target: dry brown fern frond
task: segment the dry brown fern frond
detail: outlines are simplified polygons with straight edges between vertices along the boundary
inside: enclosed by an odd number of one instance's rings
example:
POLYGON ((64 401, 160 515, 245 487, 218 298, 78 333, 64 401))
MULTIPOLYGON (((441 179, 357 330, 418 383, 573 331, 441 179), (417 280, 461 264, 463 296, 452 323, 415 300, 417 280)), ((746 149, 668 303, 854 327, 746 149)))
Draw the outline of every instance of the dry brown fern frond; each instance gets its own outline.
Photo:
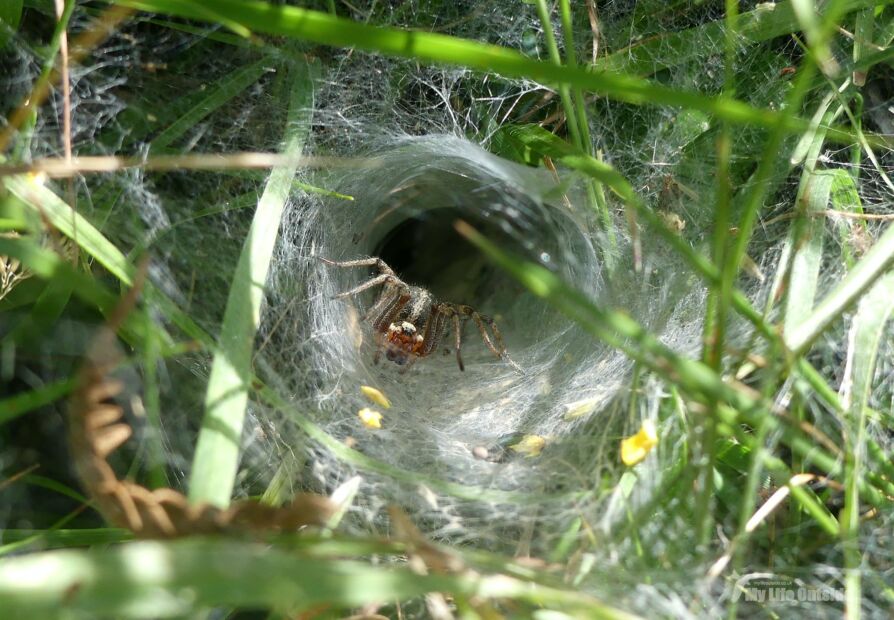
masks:
POLYGON ((120 480, 108 461, 108 456, 123 445, 132 435, 132 427, 125 421, 123 408, 113 399, 124 391, 122 382, 109 376, 119 356, 115 333, 135 303, 138 289, 136 284, 124 298, 95 339, 79 373, 78 385, 71 400, 69 409, 70 445, 77 472, 86 490, 97 508, 112 525, 129 529, 139 538, 169 538, 197 534, 226 533, 261 533, 293 530, 306 525, 324 525, 335 512, 335 507, 327 497, 311 494, 299 494, 285 507, 275 507, 248 500, 236 502, 224 510, 208 504, 192 505, 184 494, 169 488, 151 490, 130 481, 120 480))

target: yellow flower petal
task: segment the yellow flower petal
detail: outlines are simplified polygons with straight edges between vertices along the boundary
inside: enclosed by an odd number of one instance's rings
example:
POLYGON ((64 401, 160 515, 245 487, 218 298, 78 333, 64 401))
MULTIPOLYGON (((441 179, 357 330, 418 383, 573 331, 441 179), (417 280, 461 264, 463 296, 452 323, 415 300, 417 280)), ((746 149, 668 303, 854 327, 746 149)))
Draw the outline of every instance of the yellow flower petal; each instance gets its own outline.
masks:
POLYGON ((360 388, 361 393, 373 402, 387 409, 391 407, 391 403, 381 391, 371 386, 361 385, 360 388))
POLYGON ((46 183, 48 176, 45 172, 31 172, 33 173, 28 173, 27 177, 28 181, 35 185, 44 186, 46 183))
POLYGON ((362 423, 368 428, 373 429, 377 429, 381 428, 381 424, 383 417, 381 413, 375 410, 368 408, 364 408, 358 411, 358 416, 362 423))
POLYGON ((510 449, 520 454, 524 454, 528 458, 536 457, 540 455, 546 443, 546 439, 544 437, 536 435, 526 435, 516 444, 510 446, 510 449))
POLYGON ((646 456, 658 443, 657 433, 654 424, 651 420, 644 420, 638 433, 621 441, 621 459, 624 464, 628 466, 633 466, 642 461, 646 456))

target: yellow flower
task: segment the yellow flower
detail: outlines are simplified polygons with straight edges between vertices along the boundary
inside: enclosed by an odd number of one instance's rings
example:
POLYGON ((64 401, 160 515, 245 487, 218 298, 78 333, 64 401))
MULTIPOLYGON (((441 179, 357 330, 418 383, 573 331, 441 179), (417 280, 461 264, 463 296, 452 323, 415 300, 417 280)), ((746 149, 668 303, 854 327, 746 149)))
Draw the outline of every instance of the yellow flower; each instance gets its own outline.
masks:
POLYGON ((34 172, 28 173, 27 178, 29 182, 35 185, 41 186, 45 186, 48 176, 45 172, 40 172, 34 172))
POLYGON ((358 416, 362 423, 368 428, 373 429, 377 429, 381 428, 381 424, 383 417, 381 413, 375 410, 368 408, 364 408, 358 411, 358 416))
POLYGON ((651 420, 644 420, 638 433, 621 441, 621 459, 624 464, 628 466, 633 466, 642 461, 651 450, 657 445, 658 441, 656 430, 654 424, 651 420))
POLYGON ((371 386, 361 385, 360 388, 361 393, 373 402, 387 409, 391 407, 391 403, 381 391, 371 386))
POLYGON ((546 441, 544 437, 536 435, 526 435, 517 443, 510 446, 510 449, 520 454, 524 454, 528 458, 536 457, 540 455, 545 445, 546 441))

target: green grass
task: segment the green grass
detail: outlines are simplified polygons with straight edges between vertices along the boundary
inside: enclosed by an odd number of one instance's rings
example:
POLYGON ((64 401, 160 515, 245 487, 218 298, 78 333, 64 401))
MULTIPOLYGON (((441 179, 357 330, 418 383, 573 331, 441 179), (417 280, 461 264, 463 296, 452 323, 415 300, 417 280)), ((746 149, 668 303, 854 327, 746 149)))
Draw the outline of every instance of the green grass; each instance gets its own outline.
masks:
MULTIPOLYGON (((238 263, 229 295, 205 399, 205 412, 196 448, 190 483, 190 501, 194 503, 209 503, 222 507, 228 506, 235 485, 243 423, 250 390, 255 333, 259 325, 263 290, 281 222, 282 213, 291 190, 291 185, 297 166, 293 165, 272 170, 259 202, 238 263)), ((289 83, 289 111, 284 139, 284 153, 297 158, 301 155, 311 122, 307 111, 313 100, 313 75, 309 66, 297 64, 293 70, 285 72, 284 83, 289 83)))
MULTIPOLYGON (((471 485, 431 472, 407 471, 343 439, 329 434, 320 422, 326 415, 353 421, 353 411, 307 411, 256 366, 268 281, 287 204, 300 191, 346 201, 353 197, 305 182, 293 164, 258 174, 196 172, 144 173, 171 195, 194 183, 176 222, 155 236, 132 234, 144 228, 118 172, 84 179, 74 209, 58 186, 23 173, 0 177, 0 223, 0 259, 17 261, 32 275, 0 299, 0 455, 14 457, 0 478, 0 493, 21 492, 41 500, 11 505, 0 543, 0 607, 12 617, 191 617, 209 608, 269 610, 271 617, 338 617, 379 602, 387 613, 433 605, 441 592, 459 617, 633 618, 631 599, 594 594, 647 587, 676 593, 702 615, 714 602, 692 583, 734 582, 740 574, 772 569, 788 575, 826 565, 838 569, 846 600, 833 609, 856 619, 893 601, 889 542, 872 535, 894 519, 891 431, 889 320, 894 309, 894 225, 830 218, 828 212, 890 212, 890 139, 877 132, 860 80, 889 93, 894 19, 889 2, 833 0, 815 14, 812 3, 796 0, 739 11, 738 4, 635 2, 628 14, 610 14, 595 36, 583 3, 519 2, 518 12, 545 51, 542 57, 464 31, 465 19, 447 2, 429 7, 443 33, 405 27, 413 15, 373 1, 361 13, 337 3, 307 3, 310 9, 253 0, 118 0, 143 20, 133 31, 195 37, 176 69, 195 69, 194 89, 168 93, 164 76, 134 77, 120 87, 132 105, 96 133, 97 153, 120 147, 119 156, 204 154, 205 135, 244 122, 251 141, 295 157, 326 142, 328 127, 316 119, 319 89, 349 90, 345 66, 370 54, 402 68, 393 88, 401 106, 405 78, 421 67, 468 69, 449 102, 473 118, 478 103, 523 79, 555 89, 555 101, 542 101, 543 90, 510 97, 489 122, 502 153, 530 166, 553 167, 562 194, 579 181, 591 232, 602 236, 606 276, 647 282, 650 255, 667 256, 704 295, 699 356, 680 353, 626 309, 590 297, 552 270, 507 250, 463 221, 456 229, 491 261, 601 345, 618 351, 634 363, 618 408, 635 431, 649 401, 662 436, 652 464, 625 471, 614 462, 594 472, 578 472, 535 492, 471 485), (143 388, 130 404, 150 430, 144 443, 115 466, 151 487, 186 486, 192 503, 226 507, 243 488, 274 502, 286 501, 294 478, 318 490, 304 463, 283 465, 266 492, 241 478, 256 454, 243 452, 246 415, 253 405, 266 407, 281 425, 352 474, 331 483, 339 513, 323 531, 251 541, 224 537, 136 543, 122 530, 99 526, 88 501, 59 471, 27 471, 14 460, 31 449, 19 429, 62 408, 74 389, 78 355, 62 354, 57 329, 66 321, 92 326, 110 317, 122 293, 134 285, 139 257, 165 251, 186 298, 149 283, 121 329, 124 371, 139 374, 143 388), (557 531, 541 563, 514 562, 508 539, 496 553, 470 529, 457 545, 448 532, 437 546, 396 518, 363 520, 353 503, 366 482, 387 482, 473 521, 506 505, 530 516, 531 538, 543 534, 546 511, 557 531), (627 511, 624 523, 590 524, 581 507, 596 501, 619 502, 627 511), (190 453, 181 455, 176 414, 200 424, 190 453), (189 234, 220 229, 220 254, 208 257, 189 234), (776 251, 761 285, 744 272, 748 261, 776 251), (233 70, 205 79, 209 52, 233 62, 233 70), (594 35, 607 49, 592 66, 581 52, 594 35), (691 192, 673 196, 651 165, 691 192), (243 115, 260 92, 270 116, 243 115), (166 375, 166 359, 179 359, 193 374, 166 375), (25 372, 48 350, 47 377, 25 372), (686 229, 671 228, 667 215, 685 216, 686 229), (749 333, 744 350, 735 330, 749 333)), ((0 11, 0 47, 14 45, 40 59, 43 79, 51 79, 63 28, 105 15, 103 8, 68 5, 56 26, 52 2, 7 2, 0 11)), ((47 133, 58 110, 45 104, 26 120, 1 156, 3 164, 26 164, 57 137, 47 133)), ((751 604, 719 599, 722 613, 733 619, 751 604)), ((619 433, 607 410, 603 432, 619 433)), ((229 133, 209 141, 227 149, 229 133)), ((444 524, 415 523, 426 532, 444 524)))

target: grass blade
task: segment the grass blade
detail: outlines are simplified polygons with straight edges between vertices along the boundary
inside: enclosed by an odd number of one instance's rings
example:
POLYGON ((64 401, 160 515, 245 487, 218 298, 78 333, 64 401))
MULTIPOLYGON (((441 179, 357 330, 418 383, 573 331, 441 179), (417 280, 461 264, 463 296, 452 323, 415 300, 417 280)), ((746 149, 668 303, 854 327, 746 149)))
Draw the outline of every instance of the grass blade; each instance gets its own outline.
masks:
MULTIPOLYGON (((291 616, 301 610, 345 611, 368 604, 421 596, 428 592, 448 592, 460 596, 512 600, 533 608, 544 607, 566 611, 561 617, 631 620, 638 617, 616 609, 586 594, 526 581, 504 574, 484 575, 471 571, 458 574, 417 574, 406 568, 387 570, 381 566, 350 560, 332 559, 301 551, 286 551, 265 545, 219 539, 129 543, 101 549, 52 551, 4 560, 0 565, 0 600, 4 600, 4 614, 13 618, 58 618, 60 610, 87 617, 154 618, 184 617, 203 607, 226 606, 245 608, 265 608, 286 612, 291 616)), ((395 545, 391 553, 400 553, 402 548, 395 545)))
MULTIPOLYGON (((608 71, 622 72, 645 76, 703 57, 706 42, 720 42, 724 35, 725 24, 721 19, 688 29, 652 36, 631 46, 617 51, 597 60, 595 68, 608 71)), ((741 14, 738 18, 736 35, 737 45, 741 46, 763 42, 799 30, 800 26, 790 1, 773 3, 760 3, 755 9, 741 14)), ((864 0, 849 0, 843 4, 845 13, 857 10, 868 5, 864 0)))
POLYGON ((218 80, 205 96, 154 138, 151 142, 153 154, 158 154, 165 151, 170 145, 182 136, 204 118, 208 116, 253 84, 262 76, 270 65, 270 59, 263 58, 257 62, 244 66, 230 75, 218 80))
MULTIPOLYGON (((13 239, 0 237, 0 254, 17 259, 36 276, 45 280, 67 280, 71 285, 72 292, 87 304, 95 307, 104 315, 108 315, 116 305, 118 299, 94 278, 76 269, 53 252, 39 247, 32 240, 22 239, 13 239)), ((132 342, 141 342, 147 331, 156 328, 144 314, 133 312, 127 317, 122 331, 126 339, 132 342)))
POLYGON ((820 273, 825 225, 825 218, 821 217, 821 212, 826 209, 830 198, 833 176, 822 171, 808 176, 804 190, 799 199, 799 203, 806 203, 802 210, 800 204, 798 210, 800 215, 792 227, 791 237, 788 241, 795 250, 790 273, 783 331, 785 333, 794 329, 804 316, 808 316, 813 308, 820 273))
MULTIPOLYGON (((527 78, 547 84, 566 84, 633 104, 659 104, 684 107, 708 112, 732 123, 781 128, 790 131, 801 131, 808 126, 807 121, 787 114, 756 108, 737 100, 707 96, 699 92, 670 88, 631 75, 592 71, 579 67, 557 66, 552 62, 534 60, 512 49, 435 33, 371 26, 317 11, 256 1, 216 0, 213 4, 215 13, 256 32, 285 36, 331 46, 355 48, 425 62, 463 66, 478 70, 495 72, 506 76, 527 78)), ((205 6, 212 3, 190 0, 118 0, 118 4, 138 9, 206 21, 208 16, 205 6)), ((835 138, 851 140, 850 132, 839 130, 829 134, 835 138)))
POLYGON ((860 617, 862 599, 861 568, 862 558, 859 545, 860 501, 857 485, 864 466, 866 444, 866 424, 868 400, 873 388, 876 360, 885 325, 894 310, 894 273, 889 273, 878 281, 860 301, 857 312, 852 322, 847 366, 850 371, 846 379, 845 402, 849 401, 846 438, 845 495, 845 508, 840 515, 842 539, 845 558, 846 618, 852 619, 860 617))
POLYGON ((15 32, 19 25, 21 18, 23 6, 23 0, 5 0, 0 6, 0 48, 4 47, 10 38, 10 32, 15 32))
POLYGON ((738 411, 756 411, 762 408, 756 394, 733 388, 706 365, 678 354, 659 341, 630 316, 620 311, 600 309, 579 292, 570 288, 551 272, 541 266, 517 260, 502 251, 466 223, 458 222, 455 228, 467 239, 500 267, 515 277, 536 295, 549 301, 593 335, 677 384, 694 398, 705 404, 714 400, 728 404, 738 411))
MULTIPOLYGON (((551 61, 557 66, 561 67, 562 63, 552 25, 549 10, 546 4, 546 0, 534 0, 543 31, 545 42, 551 61)), ((572 101, 570 88, 566 85, 560 85, 559 90, 561 102, 570 136, 575 145, 582 150, 585 150, 580 129, 578 125, 578 119, 572 101)))
POLYGON ((64 235, 75 241, 80 248, 95 259, 126 286, 132 285, 135 269, 127 260, 123 253, 86 219, 75 211, 50 189, 37 182, 32 176, 11 176, 2 178, 1 183, 39 216, 64 235))
POLYGON ((894 225, 889 225, 887 229, 873 246, 856 265, 816 307, 812 313, 795 329, 785 337, 786 343, 791 350, 797 354, 805 352, 813 341, 831 322, 835 320, 869 288, 894 262, 894 225))
POLYGON ((53 402, 68 394, 75 386, 75 380, 70 378, 61 380, 0 400, 0 425, 28 412, 53 402))
MULTIPOLYGON (((229 504, 237 472, 241 434, 252 376, 252 358, 255 334, 259 324, 263 289, 280 225, 281 216, 288 197, 297 166, 292 164, 273 170, 260 200, 234 274, 221 330, 219 349, 215 353, 205 400, 205 411, 194 457, 189 496, 193 503, 207 502, 223 507, 229 504)), ((295 64, 296 71, 288 77, 292 82, 284 152, 288 156, 300 157, 310 125, 309 111, 312 107, 313 82, 309 65, 295 64)))
MULTIPOLYGON (((465 222, 457 222, 456 229, 498 266, 516 278, 534 294, 547 300, 588 332, 677 386, 691 398, 701 404, 722 403, 717 415, 729 427, 737 429, 742 422, 754 427, 765 421, 772 430, 781 429, 783 441, 797 454, 809 459, 833 478, 841 472, 841 464, 816 444, 813 438, 805 435, 797 424, 787 416, 770 415, 770 406, 755 392, 745 387, 731 385, 705 364, 682 356, 670 349, 628 315, 620 311, 603 309, 595 305, 583 294, 569 287, 551 272, 539 265, 521 260, 504 252, 465 222)), ((868 482, 860 480, 859 491, 872 505, 881 505, 888 501, 870 484, 885 487, 869 478, 868 482)), ((778 459, 774 459, 772 465, 777 474, 791 476, 790 470, 778 459)), ((809 498, 805 496, 798 500, 809 505, 809 498)), ((831 529, 831 522, 825 519, 824 524, 831 529)), ((765 465, 770 467, 771 463, 765 459, 765 465)))

